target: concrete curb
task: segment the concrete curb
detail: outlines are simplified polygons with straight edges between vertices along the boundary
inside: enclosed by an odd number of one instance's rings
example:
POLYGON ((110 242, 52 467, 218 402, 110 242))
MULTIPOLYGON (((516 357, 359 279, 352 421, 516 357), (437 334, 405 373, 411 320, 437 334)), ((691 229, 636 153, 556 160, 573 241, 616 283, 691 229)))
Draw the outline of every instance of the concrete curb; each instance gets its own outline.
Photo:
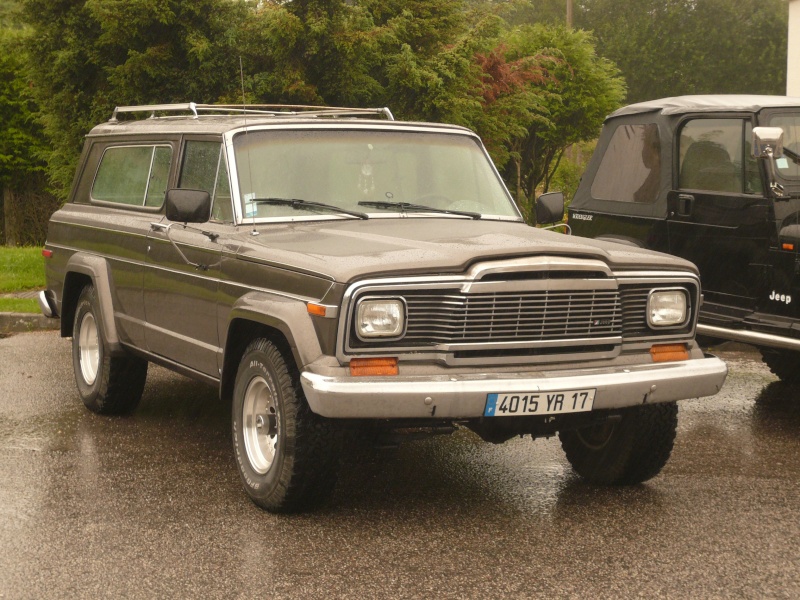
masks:
POLYGON ((22 313, 0 312, 0 334, 60 329, 60 319, 48 318, 41 314, 29 313, 22 313))

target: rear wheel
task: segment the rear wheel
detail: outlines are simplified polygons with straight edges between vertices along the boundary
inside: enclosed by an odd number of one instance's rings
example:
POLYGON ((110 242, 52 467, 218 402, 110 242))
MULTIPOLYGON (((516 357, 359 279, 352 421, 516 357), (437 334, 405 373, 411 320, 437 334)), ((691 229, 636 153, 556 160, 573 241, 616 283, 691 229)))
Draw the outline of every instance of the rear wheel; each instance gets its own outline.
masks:
POLYGON ((770 348, 759 348, 761 353, 763 362, 769 367, 770 371, 778 377, 785 383, 792 384, 800 383, 800 352, 789 350, 770 348))
POLYGON ((255 339, 246 349, 240 363, 234 387, 232 418, 232 430, 235 455, 244 487, 251 499, 262 508, 274 512, 291 512, 311 508, 326 501, 332 492, 336 481, 341 443, 341 437, 333 422, 312 413, 305 399, 294 362, 287 350, 266 339, 255 339))
POLYGON ((101 414, 125 414, 134 411, 142 396, 147 374, 147 361, 131 356, 111 356, 105 344, 105 338, 101 314, 95 288, 91 285, 86 285, 82 290, 77 303, 73 325, 72 353, 74 373, 79 394, 86 407, 92 411, 101 414))
POLYGON ((566 456, 576 473, 589 482, 604 485, 627 485, 641 483, 657 475, 665 465, 672 451, 677 427, 677 404, 672 402, 626 408, 619 417, 584 428, 560 432, 559 436, 566 456))

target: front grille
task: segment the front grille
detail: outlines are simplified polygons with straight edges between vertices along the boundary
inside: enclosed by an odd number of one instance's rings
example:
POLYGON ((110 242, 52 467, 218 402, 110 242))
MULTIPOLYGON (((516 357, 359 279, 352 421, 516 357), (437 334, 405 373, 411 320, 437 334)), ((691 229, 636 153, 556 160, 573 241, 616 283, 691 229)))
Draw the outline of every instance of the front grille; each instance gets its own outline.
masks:
MULTIPOLYGON (((417 346, 515 342, 557 342, 565 340, 585 340, 604 339, 621 336, 622 313, 618 291, 614 290, 547 290, 523 292, 463 293, 458 290, 403 292, 407 308, 407 327, 405 337, 398 343, 404 346, 417 346)), ((355 345, 376 347, 376 343, 359 343, 353 334, 351 338, 355 345)), ((398 342, 384 344, 397 346, 398 342)))
POLYGON ((524 293, 498 293, 435 295, 405 295, 408 311, 408 324, 405 340, 412 343, 479 343, 521 341, 540 341, 582 338, 602 338, 620 334, 621 311, 617 291, 541 291, 524 293))
POLYGON ((624 338, 629 338, 652 334, 652 330, 647 326, 647 303, 649 294, 653 287, 652 285, 624 285, 620 286, 620 294, 622 309, 622 333, 624 338))
MULTIPOLYGON (((685 335, 691 332, 693 316, 684 328, 655 331, 647 326, 647 300, 653 287, 667 287, 663 282, 620 283, 617 290, 606 280, 597 279, 599 289, 591 289, 593 279, 575 279, 575 283, 556 284, 518 291, 462 291, 460 287, 438 288, 429 285, 421 289, 366 289, 354 297, 353 307, 360 297, 402 297, 406 305, 406 331, 400 340, 361 340, 356 336, 354 321, 350 319, 346 348, 352 351, 389 349, 393 351, 432 348, 449 350, 459 358, 479 358, 485 356, 546 356, 555 354, 586 353, 602 354, 610 352, 625 340, 685 335)), ((683 281, 668 287, 683 286, 688 292, 692 316, 696 310, 694 303, 697 292, 694 284, 683 281)))

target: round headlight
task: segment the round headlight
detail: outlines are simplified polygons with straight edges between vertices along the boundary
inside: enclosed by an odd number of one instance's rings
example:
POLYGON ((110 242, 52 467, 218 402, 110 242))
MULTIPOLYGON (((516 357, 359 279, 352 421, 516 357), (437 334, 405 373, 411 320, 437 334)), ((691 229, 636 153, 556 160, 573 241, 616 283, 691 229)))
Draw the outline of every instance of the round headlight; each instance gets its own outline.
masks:
POLYGON ((688 304, 685 290, 655 290, 651 292, 648 300, 647 315, 649 325, 656 328, 682 325, 686 322, 688 315, 687 308, 688 304))
POLYGON ((405 307, 403 301, 399 299, 364 299, 359 302, 356 311, 356 332, 359 338, 395 338, 403 335, 405 324, 405 307))

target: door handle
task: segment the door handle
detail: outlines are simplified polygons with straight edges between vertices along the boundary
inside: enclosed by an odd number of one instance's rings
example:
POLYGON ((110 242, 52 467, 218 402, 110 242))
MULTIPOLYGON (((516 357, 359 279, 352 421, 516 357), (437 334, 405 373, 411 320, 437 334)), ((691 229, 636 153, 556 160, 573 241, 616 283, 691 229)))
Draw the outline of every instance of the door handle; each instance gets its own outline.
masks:
POLYGON ((695 199, 693 195, 689 194, 678 194, 678 204, 677 211, 678 215, 683 216, 690 216, 692 213, 693 203, 695 199))

